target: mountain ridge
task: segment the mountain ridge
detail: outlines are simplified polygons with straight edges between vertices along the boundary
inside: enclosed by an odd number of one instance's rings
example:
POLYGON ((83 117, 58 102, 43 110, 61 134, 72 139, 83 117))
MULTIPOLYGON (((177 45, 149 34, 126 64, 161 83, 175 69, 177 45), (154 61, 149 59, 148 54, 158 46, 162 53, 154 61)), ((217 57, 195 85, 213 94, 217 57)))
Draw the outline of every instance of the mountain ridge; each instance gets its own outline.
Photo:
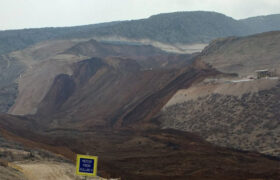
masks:
POLYGON ((135 39, 149 39, 167 43, 189 43, 208 42, 216 38, 230 36, 240 36, 264 32, 265 31, 280 30, 279 23, 268 23, 274 18, 273 22, 279 22, 279 15, 268 16, 261 22, 254 20, 260 17, 254 17, 240 20, 236 20, 220 13, 203 11, 187 11, 185 12, 166 13, 149 17, 151 18, 137 20, 125 21, 120 21, 108 23, 71 27, 51 28, 44 28, 0 31, 0 54, 4 54, 13 51, 25 48, 36 43, 48 40, 57 39, 82 38, 89 38, 107 36, 118 36, 135 39))

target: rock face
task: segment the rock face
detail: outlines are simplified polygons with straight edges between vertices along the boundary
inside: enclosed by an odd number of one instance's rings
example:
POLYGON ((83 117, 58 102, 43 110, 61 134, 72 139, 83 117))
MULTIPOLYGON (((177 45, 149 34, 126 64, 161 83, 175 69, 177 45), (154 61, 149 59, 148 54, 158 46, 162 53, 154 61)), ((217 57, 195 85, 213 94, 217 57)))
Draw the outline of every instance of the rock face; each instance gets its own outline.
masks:
POLYGON ((210 77, 202 83, 193 84, 191 88, 178 91, 171 99, 163 109, 160 118, 163 128, 173 128, 197 133, 209 141, 222 146, 231 147, 246 150, 257 151, 272 155, 280 156, 279 135, 280 130, 279 117, 279 90, 280 88, 279 75, 280 54, 278 50, 280 39, 280 32, 273 32, 242 38, 232 38, 214 41, 209 47, 204 50, 201 56, 202 61, 209 63, 211 66, 226 73, 234 73, 240 75, 235 77, 224 77, 222 76, 210 77), (273 73, 275 77, 260 79, 254 79, 256 70, 266 68, 273 73), (248 75, 254 78, 247 78, 248 75))

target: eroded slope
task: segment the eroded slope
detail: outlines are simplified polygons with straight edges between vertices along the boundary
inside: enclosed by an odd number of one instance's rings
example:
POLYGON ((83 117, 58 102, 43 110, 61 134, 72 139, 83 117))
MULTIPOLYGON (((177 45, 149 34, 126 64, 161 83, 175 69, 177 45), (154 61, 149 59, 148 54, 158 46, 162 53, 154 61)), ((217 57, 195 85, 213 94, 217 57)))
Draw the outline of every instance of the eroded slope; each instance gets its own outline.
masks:
POLYGON ((93 40, 88 41, 82 40, 67 40, 62 41, 52 41, 41 43, 21 51, 11 53, 8 57, 12 57, 25 64, 24 73, 17 75, 19 85, 18 90, 19 92, 14 105, 10 108, 9 113, 18 115, 35 114, 40 103, 46 95, 57 75, 62 74, 72 75, 73 71, 72 64, 79 61, 93 57, 121 56, 131 58, 135 58, 139 61, 142 70, 160 67, 166 68, 171 67, 176 67, 188 63, 187 60, 191 58, 191 55, 172 55, 168 54, 150 46, 132 45, 125 45, 119 46, 106 43, 100 43, 93 40), (180 61, 183 57, 184 61, 180 61), (177 66, 176 62, 179 62, 177 66))
POLYGON ((178 69, 154 70, 142 70, 140 65, 135 60, 124 58, 108 58, 104 59, 96 58, 82 61, 77 63, 73 66, 74 72, 72 76, 64 75, 57 76, 49 91, 46 96, 40 104, 37 116, 41 117, 44 119, 50 119, 53 126, 68 126, 73 127, 77 126, 82 127, 100 126, 105 127, 109 127, 116 123, 123 114, 136 106, 149 96, 161 89, 180 74, 182 72, 178 69))

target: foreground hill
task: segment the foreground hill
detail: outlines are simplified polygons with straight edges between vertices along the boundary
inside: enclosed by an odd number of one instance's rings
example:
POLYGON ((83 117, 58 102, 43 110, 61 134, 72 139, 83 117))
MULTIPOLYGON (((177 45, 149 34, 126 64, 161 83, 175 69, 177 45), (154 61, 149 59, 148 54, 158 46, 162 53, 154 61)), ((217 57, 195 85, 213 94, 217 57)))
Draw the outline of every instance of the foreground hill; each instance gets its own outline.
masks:
MULTIPOLYGON (((279 15, 274 15, 258 17, 254 17, 242 20, 236 20, 219 13, 211 12, 196 11, 194 12, 181 12, 161 14, 152 16, 150 18, 138 20, 116 22, 74 27, 56 28, 27 29, 19 30, 0 31, 0 54, 7 53, 17 50, 23 49, 31 45, 48 40, 83 38, 98 38, 102 40, 122 42, 124 41, 129 42, 159 45, 159 42, 169 44, 195 44, 208 43, 212 40, 220 37, 235 36, 240 36, 276 30, 280 30, 279 24, 280 19, 279 15)), ((186 47, 192 49, 193 47, 186 47)))
POLYGON ((280 39, 280 32, 273 32, 242 38, 231 38, 220 40, 216 40, 205 49, 200 58, 214 67, 226 73, 232 73, 236 75, 232 77, 213 76, 201 83, 194 84, 191 88, 178 91, 174 97, 170 100, 162 111, 160 118, 162 123, 162 127, 179 129, 191 132, 195 132, 199 134, 209 141, 223 146, 232 147, 240 149, 251 150, 273 155, 280 156, 280 140, 279 136, 280 130, 279 117, 280 99, 279 92, 280 88, 279 73, 280 55, 279 51, 280 39), (268 69, 276 77, 260 79, 254 79, 256 76, 255 71, 261 69, 268 69), (250 79, 246 78, 248 76, 252 77, 250 79))
POLYGON ((231 180, 250 179, 278 179, 280 176, 279 172, 280 162, 275 159, 267 157, 257 153, 236 151, 226 148, 222 148, 212 145, 193 134, 181 132, 173 130, 146 130, 142 131, 136 130, 125 130, 94 128, 90 128, 85 131, 75 129, 50 129, 43 131, 40 130, 40 125, 33 120, 26 118, 0 115, 0 129, 3 136, 11 141, 16 141, 30 148, 43 148, 58 154, 64 155, 75 162, 75 153, 98 155, 99 157, 98 174, 104 177, 121 177, 121 179, 131 179, 140 180, 157 179, 161 180, 174 179, 227 179, 231 180))
MULTIPOLYGON (((28 145, 21 142, 16 142, 6 138, 5 135, 4 130, 1 125, 0 132, 1 130, 0 137, 0 179, 3 180, 70 180, 80 180, 85 178, 76 176, 75 175, 75 165, 70 161, 62 156, 40 148, 28 145)), ((92 179, 96 179, 101 177, 91 178, 92 179)), ((27 139, 24 141, 28 141, 27 139)))

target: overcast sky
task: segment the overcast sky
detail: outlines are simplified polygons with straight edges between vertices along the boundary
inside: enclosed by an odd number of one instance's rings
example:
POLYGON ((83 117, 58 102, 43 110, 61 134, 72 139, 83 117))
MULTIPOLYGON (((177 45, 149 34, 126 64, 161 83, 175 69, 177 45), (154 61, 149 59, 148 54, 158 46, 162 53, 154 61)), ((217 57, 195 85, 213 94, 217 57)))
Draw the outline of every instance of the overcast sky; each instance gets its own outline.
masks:
POLYGON ((81 25, 113 21, 146 18, 152 15, 160 13, 180 11, 192 11, 197 10, 214 11, 222 13, 237 19, 260 15, 275 14, 280 14, 280 0, 0 0, 0 30, 9 29, 15 29, 39 27, 49 27, 66 26, 81 25))

